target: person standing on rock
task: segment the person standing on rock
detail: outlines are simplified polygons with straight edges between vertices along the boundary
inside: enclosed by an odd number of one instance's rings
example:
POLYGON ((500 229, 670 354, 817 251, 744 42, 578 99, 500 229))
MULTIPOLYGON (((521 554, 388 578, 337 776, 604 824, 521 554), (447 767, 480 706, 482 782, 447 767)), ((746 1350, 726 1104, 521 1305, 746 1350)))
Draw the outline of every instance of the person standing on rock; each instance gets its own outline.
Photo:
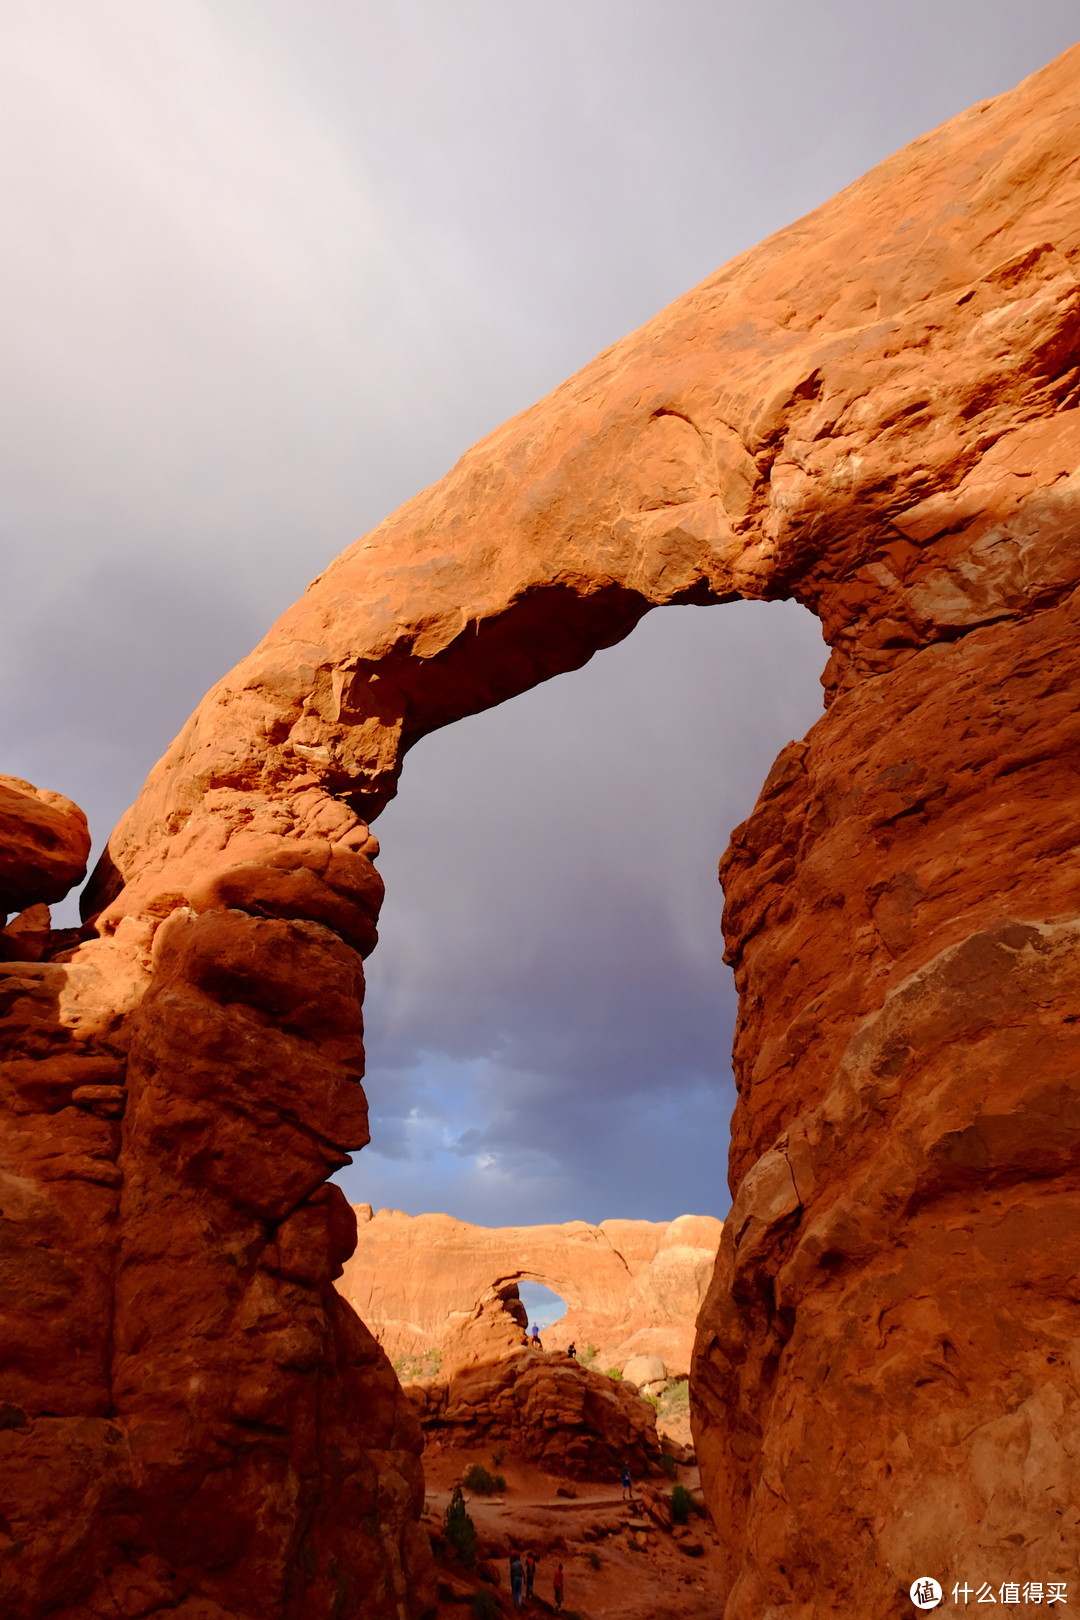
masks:
POLYGON ((526 1555, 524 1567, 525 1573, 525 1596, 527 1600, 533 1599, 534 1591, 534 1583, 538 1560, 534 1552, 530 1551, 526 1555))
POLYGON ((567 1349, 567 1355, 572 1358, 576 1358, 576 1342, 571 1342, 567 1349))
POLYGON ((624 1461, 621 1467, 621 1483, 624 1500, 633 1500, 632 1481, 628 1463, 624 1461))
POLYGON ((511 1592, 514 1608, 521 1609, 523 1602, 523 1568, 520 1555, 517 1550, 512 1550, 510 1557, 509 1566, 510 1574, 511 1592))
POLYGON ((531 1327, 531 1337, 533 1349, 542 1350, 543 1348, 540 1336, 540 1329, 538 1323, 533 1323, 531 1327))
POLYGON ((561 1613, 563 1606, 564 1587, 563 1566, 560 1562, 556 1564, 553 1579, 553 1585, 555 1609, 557 1613, 561 1613))

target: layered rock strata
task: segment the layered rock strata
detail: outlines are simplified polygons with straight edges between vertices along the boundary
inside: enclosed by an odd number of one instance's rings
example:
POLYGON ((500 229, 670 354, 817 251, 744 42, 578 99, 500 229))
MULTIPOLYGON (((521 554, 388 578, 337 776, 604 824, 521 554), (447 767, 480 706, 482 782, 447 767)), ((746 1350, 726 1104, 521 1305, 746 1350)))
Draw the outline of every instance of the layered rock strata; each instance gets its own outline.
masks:
POLYGON ((375 844, 349 820, 346 848, 304 839, 297 861, 269 866, 265 881, 244 861, 204 868, 201 887, 167 917, 128 917, 111 933, 37 962, 0 962, 3 1128, 0 1144, 0 1272, 5 1302, 0 1378, 0 1610, 11 1620, 159 1615, 205 1620, 372 1615, 402 1620, 431 1610, 435 1588, 428 1544, 417 1523, 423 1500, 420 1429, 383 1352, 332 1286, 355 1242, 355 1219, 343 1195, 325 1180, 367 1137, 360 1036, 361 948, 371 945, 381 888, 367 855, 375 844), (347 874, 333 889, 325 876, 337 861, 347 874), (302 912, 332 913, 336 930, 302 912))
POLYGON ((683 1216, 669 1223, 621 1220, 532 1227, 484 1228, 436 1214, 411 1217, 400 1212, 358 1206, 358 1244, 337 1287, 395 1361, 438 1350, 443 1370, 485 1360, 520 1344, 526 1317, 516 1289, 522 1279, 543 1283, 567 1302, 567 1312, 545 1339, 545 1345, 594 1344, 598 1366, 622 1368, 633 1356, 650 1353, 661 1358, 668 1376, 687 1376, 699 1309, 713 1272, 723 1224, 710 1216, 683 1216))
POLYGON ((8 986, 15 1050, 6 1127, 33 1238, 7 1273, 27 1345, 17 1364, 24 1400, 1 1437, 22 1472, 8 1516, 12 1615, 115 1613, 75 1572, 150 1586, 127 1613, 217 1616, 397 1615, 417 1476, 386 1364, 328 1292, 346 1217, 322 1179, 364 1135, 357 1052, 358 958, 374 938, 367 819, 394 793, 405 750, 425 733, 579 665, 657 605, 794 596, 819 615, 830 648, 826 719, 782 756, 726 864, 728 945, 741 991, 731 1217, 695 1355, 697 1438, 712 1507, 730 1534, 725 1619, 905 1612, 912 1577, 1051 1580, 1072 1569, 1076 1496, 1076 1046, 1077 630, 1080 353, 1080 55, 1074 50, 1020 86, 922 138, 822 208, 736 260, 468 454, 450 474, 341 556, 198 709, 113 837, 87 902, 102 937, 8 986), (29 1061, 71 1056, 108 1090, 127 1074, 124 1122, 67 1104, 69 1078, 41 1086, 29 1061), (51 1324, 85 1286, 77 1377, 51 1324), (45 1190, 68 1153, 85 1214, 45 1190))

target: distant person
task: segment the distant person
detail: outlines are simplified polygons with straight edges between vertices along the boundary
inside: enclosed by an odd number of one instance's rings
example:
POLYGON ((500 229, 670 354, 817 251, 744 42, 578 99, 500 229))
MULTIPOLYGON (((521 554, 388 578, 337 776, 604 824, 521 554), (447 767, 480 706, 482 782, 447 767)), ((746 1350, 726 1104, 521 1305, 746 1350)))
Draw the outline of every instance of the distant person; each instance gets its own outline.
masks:
POLYGON ((523 1604, 523 1579, 524 1575, 522 1562, 519 1552, 515 1550, 510 1555, 509 1566, 512 1600, 515 1608, 520 1609, 523 1604))
POLYGON ((531 1338, 533 1349, 542 1350, 543 1348, 540 1336, 540 1329, 538 1324, 534 1322, 531 1327, 531 1338))
POLYGON ((632 1484, 631 1476, 628 1463, 624 1461, 621 1467, 621 1483, 624 1500, 633 1499, 632 1484))
POLYGON ((576 1358, 576 1344, 572 1341, 567 1348, 567 1355, 572 1358, 576 1358))
POLYGON ((532 1599, 534 1592, 534 1583, 538 1560, 534 1552, 530 1551, 526 1556, 524 1564, 525 1576, 525 1599, 532 1599))
POLYGON ((563 1606, 564 1587, 563 1566, 560 1562, 556 1564, 553 1579, 553 1586, 555 1609, 557 1613, 561 1613, 563 1606))

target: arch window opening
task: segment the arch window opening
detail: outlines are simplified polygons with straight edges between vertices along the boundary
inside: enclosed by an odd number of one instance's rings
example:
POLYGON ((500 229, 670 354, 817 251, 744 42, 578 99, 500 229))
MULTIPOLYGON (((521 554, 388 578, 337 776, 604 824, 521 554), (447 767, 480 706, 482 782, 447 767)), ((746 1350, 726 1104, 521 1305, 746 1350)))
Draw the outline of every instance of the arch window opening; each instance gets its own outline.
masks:
POLYGON ((522 1279, 518 1284, 518 1294, 528 1320, 528 1330, 531 1336, 533 1326, 539 1328, 541 1337, 546 1329, 553 1328, 566 1315, 567 1302, 546 1285, 534 1281, 522 1279))
POLYGON ((794 602, 738 601, 717 610, 680 605, 649 613, 628 637, 579 668, 424 737, 405 761, 398 796, 375 822, 386 894, 378 948, 368 962, 365 1013, 372 1142, 338 1178, 352 1201, 422 1213, 436 1211, 488 1228, 624 1218, 665 1222, 685 1214, 726 1215, 727 1129, 735 1094, 729 1063, 735 1011, 734 983, 723 959, 717 865, 735 826, 748 816, 777 754, 822 716, 823 637, 815 616, 794 602))

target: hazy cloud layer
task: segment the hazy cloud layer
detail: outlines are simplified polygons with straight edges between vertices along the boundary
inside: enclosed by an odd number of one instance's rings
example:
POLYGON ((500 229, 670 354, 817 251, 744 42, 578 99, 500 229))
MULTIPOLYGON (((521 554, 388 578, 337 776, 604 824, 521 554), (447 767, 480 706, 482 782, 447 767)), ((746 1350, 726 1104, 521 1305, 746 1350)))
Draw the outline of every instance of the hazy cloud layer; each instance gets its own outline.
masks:
MULTIPOLYGON (((99 844, 193 704, 339 549, 452 463, 462 450, 728 258, 812 207, 917 134, 1038 67, 1074 40, 1073 0, 780 1, 766 8, 709 0, 306 0, 9 0, 0 10, 0 198, 7 238, 0 268, 0 503, 3 768, 71 793, 88 809, 99 844)), ((355 1196, 501 1221, 721 1208, 732 992, 719 958, 715 860, 779 746, 813 720, 822 650, 813 622, 793 608, 657 614, 587 669, 423 743, 406 768, 402 797, 380 823, 390 892, 381 951, 372 961, 371 1086, 378 1142, 346 1176, 355 1196)))

